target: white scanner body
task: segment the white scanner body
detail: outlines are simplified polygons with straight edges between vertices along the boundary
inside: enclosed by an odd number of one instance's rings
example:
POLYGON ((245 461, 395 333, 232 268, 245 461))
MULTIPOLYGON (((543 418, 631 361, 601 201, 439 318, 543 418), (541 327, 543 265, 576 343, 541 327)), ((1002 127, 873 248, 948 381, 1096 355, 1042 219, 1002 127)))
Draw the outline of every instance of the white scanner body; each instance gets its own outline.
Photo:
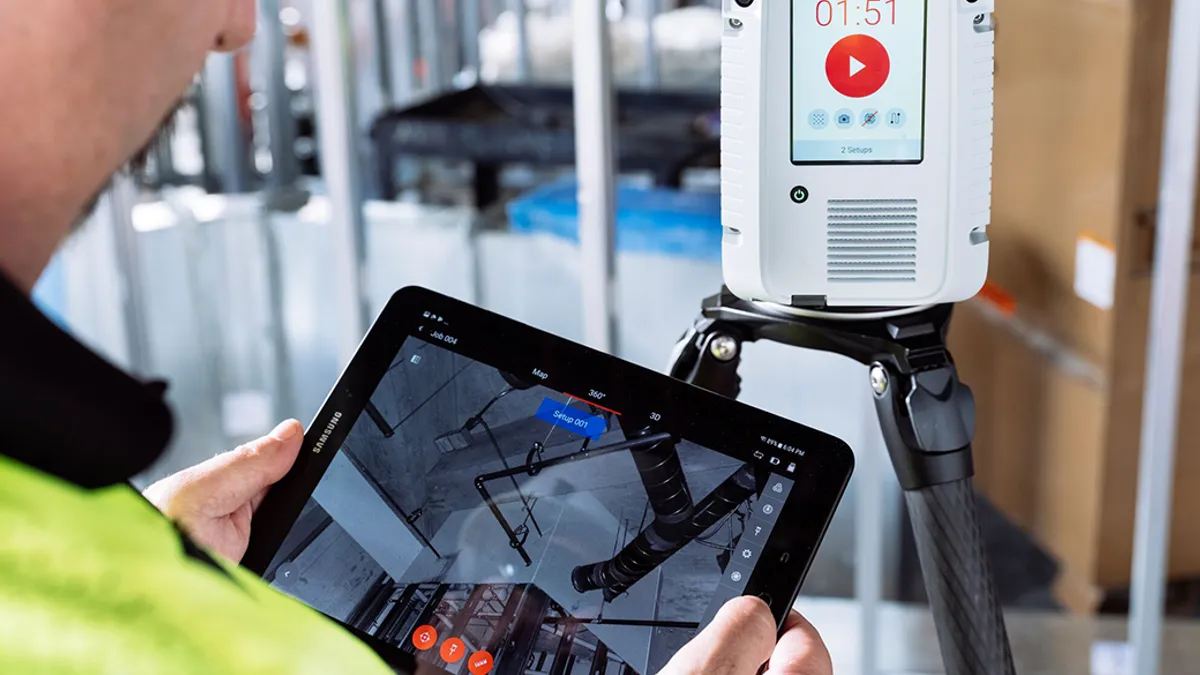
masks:
POLYGON ((964 300, 979 292, 987 275, 991 200, 994 57, 994 0, 724 0, 721 89, 723 266, 726 286, 741 298, 801 307, 903 307, 964 300))

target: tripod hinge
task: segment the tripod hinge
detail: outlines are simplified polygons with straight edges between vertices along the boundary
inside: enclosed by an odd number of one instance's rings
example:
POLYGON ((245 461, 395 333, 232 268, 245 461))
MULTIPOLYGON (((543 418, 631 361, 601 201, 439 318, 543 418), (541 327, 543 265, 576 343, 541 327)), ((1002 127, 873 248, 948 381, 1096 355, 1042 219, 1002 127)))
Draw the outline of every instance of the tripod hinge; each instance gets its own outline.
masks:
POLYGON ((975 424, 974 399, 969 387, 959 381, 955 367, 947 362, 939 367, 902 375, 878 362, 871 369, 877 411, 887 446, 902 487, 908 491, 971 477, 973 473, 971 446, 975 424))

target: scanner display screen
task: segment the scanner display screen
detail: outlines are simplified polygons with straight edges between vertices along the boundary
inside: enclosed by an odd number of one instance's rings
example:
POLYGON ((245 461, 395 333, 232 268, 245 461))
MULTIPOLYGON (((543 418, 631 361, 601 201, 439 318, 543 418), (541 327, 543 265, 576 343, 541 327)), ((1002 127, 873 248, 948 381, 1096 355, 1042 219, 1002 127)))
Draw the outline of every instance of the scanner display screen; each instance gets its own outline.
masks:
POLYGON ((923 158, 925 63, 927 10, 925 0, 792 0, 792 162, 798 164, 879 163, 919 163, 923 158))

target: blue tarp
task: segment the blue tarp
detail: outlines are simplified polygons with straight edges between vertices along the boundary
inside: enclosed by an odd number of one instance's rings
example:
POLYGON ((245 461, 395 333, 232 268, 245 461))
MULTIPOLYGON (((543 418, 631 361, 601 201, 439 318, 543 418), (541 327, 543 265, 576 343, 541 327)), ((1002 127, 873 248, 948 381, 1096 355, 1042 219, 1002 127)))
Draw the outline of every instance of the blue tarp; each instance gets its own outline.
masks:
MULTIPOLYGON (((720 195, 716 193, 682 191, 659 188, 644 188, 626 184, 618 186, 616 198, 616 244, 618 251, 662 254, 718 262, 721 257, 720 195)), ((512 230, 523 233, 547 233, 578 243, 578 222, 577 183, 572 179, 548 184, 510 202, 506 208, 512 230)))

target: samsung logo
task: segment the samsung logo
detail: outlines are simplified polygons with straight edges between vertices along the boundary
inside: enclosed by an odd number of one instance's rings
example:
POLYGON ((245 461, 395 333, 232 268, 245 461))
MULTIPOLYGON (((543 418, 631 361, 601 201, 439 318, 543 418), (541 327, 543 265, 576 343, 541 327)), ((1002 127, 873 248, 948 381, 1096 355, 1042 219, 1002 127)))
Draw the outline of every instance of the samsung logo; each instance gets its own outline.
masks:
POLYGON ((339 412, 335 412, 331 420, 324 429, 313 450, 314 453, 320 453, 331 434, 339 423, 343 415, 339 412))

